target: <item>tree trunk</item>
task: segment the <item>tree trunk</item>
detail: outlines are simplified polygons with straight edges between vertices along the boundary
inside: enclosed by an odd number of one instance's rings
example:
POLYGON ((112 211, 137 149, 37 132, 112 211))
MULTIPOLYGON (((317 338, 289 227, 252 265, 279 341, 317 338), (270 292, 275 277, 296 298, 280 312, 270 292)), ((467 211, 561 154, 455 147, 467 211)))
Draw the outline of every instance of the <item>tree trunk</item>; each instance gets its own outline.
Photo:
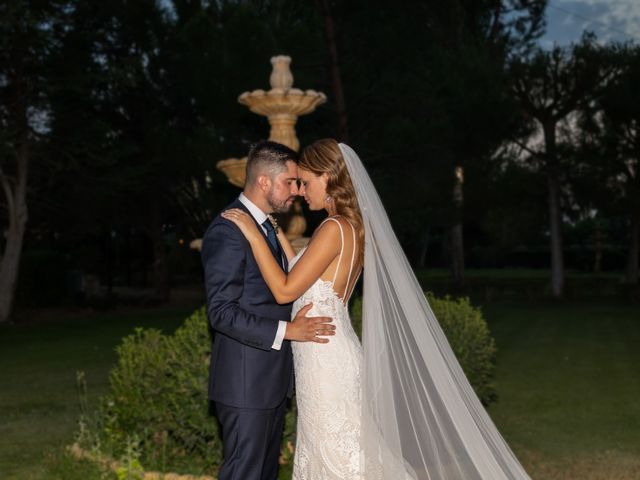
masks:
POLYGON ((630 237, 629 244, 627 270, 626 268, 626 282, 631 285, 637 285, 639 278, 639 259, 640 237, 640 215, 632 215, 631 220, 630 237))
POLYGON ((13 187, 7 178, 0 171, 0 178, 7 203, 9 219, 9 225, 5 250, 0 265, 0 323, 4 323, 10 320, 13 309, 24 237, 28 216, 28 212, 26 200, 29 156, 30 155, 28 141, 25 132, 20 142, 17 153, 17 162, 16 181, 13 187))
POLYGON ((452 251, 451 264, 454 287, 457 290, 461 290, 464 285, 464 263, 463 240, 463 228, 462 223, 455 223, 451 229, 451 247, 452 251))
POLYGON ((562 230, 559 187, 559 181, 556 175, 550 172, 548 175, 548 184, 550 235, 551 265, 551 283, 553 296, 557 298, 562 298, 564 291, 564 269, 563 246, 562 230))
POLYGON ((112 227, 110 223, 105 228, 103 235, 103 245, 104 267, 103 277, 109 297, 113 292, 113 259, 112 248, 113 250, 112 241, 112 227))
POLYGON ((431 228, 429 224, 425 228, 421 237, 418 255, 417 262, 417 267, 424 267, 426 261, 429 243, 430 237, 430 230, 431 228))
POLYGON ((555 123, 551 123, 544 126, 545 146, 547 158, 547 176, 550 231, 551 271, 551 279, 552 295, 556 298, 562 298, 564 291, 564 266, 563 249, 562 226, 562 215, 560 203, 560 184, 559 175, 557 167, 556 146, 555 123))
POLYGON ((348 123, 346 106, 338 59, 337 49, 335 37, 335 31, 333 18, 328 0, 319 0, 321 13, 324 19, 324 30, 329 58, 329 71, 331 83, 331 87, 334 95, 338 120, 338 140, 342 142, 348 142, 348 123))
POLYGON ((170 297, 169 272, 168 271, 166 250, 164 240, 164 235, 162 229, 163 223, 159 204, 156 202, 152 202, 149 220, 148 232, 152 243, 153 255, 154 260, 153 267, 153 279, 156 299, 157 298, 163 301, 168 301, 170 297))
POLYGON ((464 284, 464 255, 463 232, 463 208, 464 204, 463 193, 464 171, 462 166, 455 166, 455 180, 453 192, 454 214, 454 221, 451 230, 451 265, 454 287, 459 290, 463 288, 464 284))
POLYGON ((604 246, 604 236, 599 220, 596 223, 594 234, 594 262, 593 271, 597 273, 601 272, 604 246))
POLYGON ((23 242, 25 227, 26 222, 18 222, 18 225, 9 229, 7 238, 7 242, 4 254, 0 268, 0 323, 4 323, 10 320, 13 309, 23 242))

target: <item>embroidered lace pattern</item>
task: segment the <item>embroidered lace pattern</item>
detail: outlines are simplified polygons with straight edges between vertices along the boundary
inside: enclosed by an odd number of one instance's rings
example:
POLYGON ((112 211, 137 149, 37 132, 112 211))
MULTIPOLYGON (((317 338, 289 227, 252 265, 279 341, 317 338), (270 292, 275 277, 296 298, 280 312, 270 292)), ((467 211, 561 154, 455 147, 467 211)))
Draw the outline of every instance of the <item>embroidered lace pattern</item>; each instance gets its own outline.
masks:
MULTIPOLYGON (((361 408, 361 379, 362 351, 360 342, 352 327, 347 307, 334 288, 337 269, 333 281, 318 279, 293 305, 293 316, 302 307, 312 302, 313 306, 307 316, 331 316, 336 326, 336 333, 327 344, 293 342, 293 346, 298 414, 297 427, 297 436, 293 476, 293 480, 361 480, 360 422, 361 408)), ((291 268, 304 252, 304 249, 291 262, 291 268)), ((353 256, 350 263, 349 279, 353 266, 353 256)))

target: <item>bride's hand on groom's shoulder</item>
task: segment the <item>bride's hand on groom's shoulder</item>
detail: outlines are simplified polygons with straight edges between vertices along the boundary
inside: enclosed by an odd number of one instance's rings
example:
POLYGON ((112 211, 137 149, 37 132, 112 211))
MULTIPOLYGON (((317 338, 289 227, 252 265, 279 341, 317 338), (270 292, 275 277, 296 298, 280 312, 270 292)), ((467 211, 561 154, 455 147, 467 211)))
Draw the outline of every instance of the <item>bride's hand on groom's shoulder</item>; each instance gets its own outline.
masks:
POLYGON ((335 335, 335 325, 331 325, 332 318, 323 316, 313 317, 307 317, 306 314, 312 308, 313 304, 309 303, 300 309, 293 320, 287 324, 285 339, 290 340, 303 342, 312 341, 318 343, 328 343, 329 339, 324 337, 335 335))
POLYGON ((238 208, 222 211, 221 216, 226 219, 237 225, 243 234, 250 242, 255 238, 260 236, 257 226, 249 214, 238 208))

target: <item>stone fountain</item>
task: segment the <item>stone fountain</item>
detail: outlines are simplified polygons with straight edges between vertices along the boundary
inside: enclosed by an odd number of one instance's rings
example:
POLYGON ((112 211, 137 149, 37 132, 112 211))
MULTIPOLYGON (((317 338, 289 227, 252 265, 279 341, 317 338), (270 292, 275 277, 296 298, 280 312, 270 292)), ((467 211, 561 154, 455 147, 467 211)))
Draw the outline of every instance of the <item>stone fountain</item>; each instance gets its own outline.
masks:
MULTIPOLYGON (((295 129, 295 125, 299 116, 311 113, 320 105, 327 101, 324 93, 311 90, 301 90, 293 87, 293 76, 290 70, 291 57, 281 55, 270 58, 273 69, 270 78, 271 89, 267 91, 260 89, 242 93, 238 98, 238 102, 246 106, 253 112, 259 115, 266 116, 271 127, 269 140, 283 144, 298 152, 300 146, 295 129)), ((301 248, 307 241, 302 236, 306 228, 306 222, 302 214, 302 208, 299 201, 295 201, 293 209, 293 214, 286 223, 286 234, 296 249, 301 248)), ((215 166, 227 176, 230 183, 241 188, 244 186, 245 176, 246 157, 242 158, 232 158, 220 161, 215 166)))

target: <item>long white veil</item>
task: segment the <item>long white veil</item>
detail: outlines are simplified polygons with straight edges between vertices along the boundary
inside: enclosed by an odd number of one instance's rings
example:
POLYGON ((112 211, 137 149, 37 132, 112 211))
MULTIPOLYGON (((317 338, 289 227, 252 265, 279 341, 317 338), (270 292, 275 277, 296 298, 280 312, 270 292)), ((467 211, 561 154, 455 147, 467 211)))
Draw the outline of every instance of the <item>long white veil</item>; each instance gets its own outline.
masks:
POLYGON ((393 231, 387 215, 376 190, 358 156, 348 145, 339 144, 356 192, 364 222, 365 234, 363 317, 362 430, 363 461, 366 480, 396 480, 410 478, 417 480, 471 480, 530 479, 498 431, 473 391, 432 311, 393 231))

